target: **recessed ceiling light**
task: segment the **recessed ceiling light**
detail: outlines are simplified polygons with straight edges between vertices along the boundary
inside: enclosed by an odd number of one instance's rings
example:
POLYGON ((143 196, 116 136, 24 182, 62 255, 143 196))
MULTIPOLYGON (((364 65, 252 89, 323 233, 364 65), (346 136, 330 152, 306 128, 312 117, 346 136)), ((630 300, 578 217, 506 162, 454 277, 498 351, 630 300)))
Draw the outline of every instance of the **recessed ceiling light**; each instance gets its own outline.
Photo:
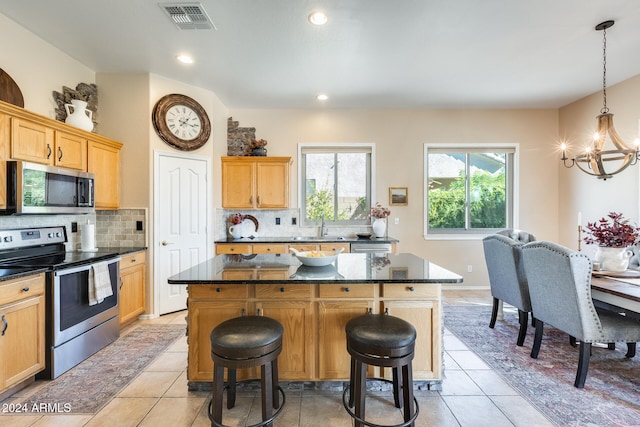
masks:
POLYGON ((192 57, 188 55, 184 54, 182 54, 177 56, 177 60, 182 63, 187 64, 192 64, 194 61, 192 57))
POLYGON ((313 11, 308 17, 309 22, 313 24, 318 26, 326 24, 328 19, 327 15, 324 12, 320 11, 313 11))
POLYGON ((328 96, 325 94, 318 94, 316 98, 320 101, 324 101, 328 100, 328 96))

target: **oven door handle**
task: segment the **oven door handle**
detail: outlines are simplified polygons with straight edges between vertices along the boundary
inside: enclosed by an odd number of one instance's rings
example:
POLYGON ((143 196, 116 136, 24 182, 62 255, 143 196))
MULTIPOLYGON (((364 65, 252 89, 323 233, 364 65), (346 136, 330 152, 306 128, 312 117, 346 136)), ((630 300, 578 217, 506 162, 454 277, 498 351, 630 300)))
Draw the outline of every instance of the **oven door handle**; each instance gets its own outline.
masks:
POLYGON ((8 323, 4 314, 2 316, 3 328, 1 334, 1 336, 5 336, 5 333, 8 327, 8 323))

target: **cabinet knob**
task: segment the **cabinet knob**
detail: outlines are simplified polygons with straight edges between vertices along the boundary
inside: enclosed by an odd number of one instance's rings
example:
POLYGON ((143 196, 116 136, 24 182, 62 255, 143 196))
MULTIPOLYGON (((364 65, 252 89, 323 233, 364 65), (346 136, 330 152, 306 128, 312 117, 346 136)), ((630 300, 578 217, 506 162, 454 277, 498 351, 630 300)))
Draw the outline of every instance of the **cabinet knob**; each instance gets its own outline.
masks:
POLYGON ((219 287, 217 287, 215 291, 218 293, 222 292, 221 291, 221 288, 219 287))
POLYGON ((349 287, 345 287, 347 288, 344 288, 344 291, 348 293, 350 292, 350 288, 349 287))
POLYGON ((283 287, 281 287, 280 290, 281 293, 284 293, 285 292, 285 288, 283 287))
POLYGON ((28 287, 23 287, 22 290, 23 292, 27 292, 31 289, 28 287))
POLYGON ((412 286, 407 289, 411 292, 412 292, 416 289, 412 286))

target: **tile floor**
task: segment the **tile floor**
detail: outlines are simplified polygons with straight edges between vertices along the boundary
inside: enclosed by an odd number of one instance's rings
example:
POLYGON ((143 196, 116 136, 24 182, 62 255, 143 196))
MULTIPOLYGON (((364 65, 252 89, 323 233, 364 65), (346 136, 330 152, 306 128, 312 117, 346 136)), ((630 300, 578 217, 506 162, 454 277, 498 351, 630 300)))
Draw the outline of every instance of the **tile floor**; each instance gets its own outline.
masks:
MULTIPOLYGON (((185 338, 178 341, 152 363, 137 378, 98 413, 94 415, 12 415, 0 414, 0 426, 110 426, 156 426, 163 427, 210 426, 207 414, 208 392, 188 392, 186 382, 187 347, 185 338)), ((444 340, 446 375, 441 391, 416 391, 421 411, 415 426, 471 426, 475 427, 528 426, 549 426, 553 425, 461 342, 445 330, 444 340)), ((342 392, 305 390, 301 391, 287 391, 285 409, 273 425, 277 427, 286 426, 330 427, 352 426, 351 421, 341 404, 342 392)), ((260 399, 258 393, 238 394, 235 408, 224 412, 224 422, 232 426, 243 426, 258 422, 260 418, 260 399)), ((401 411, 395 408, 389 392, 367 398, 367 419, 380 424, 401 423, 401 411)), ((491 304, 489 291, 444 291, 445 312, 447 304, 491 304)), ((185 312, 167 315, 147 322, 164 323, 184 323, 185 312)), ((41 384, 37 383, 19 393, 25 395, 33 392, 41 384)))

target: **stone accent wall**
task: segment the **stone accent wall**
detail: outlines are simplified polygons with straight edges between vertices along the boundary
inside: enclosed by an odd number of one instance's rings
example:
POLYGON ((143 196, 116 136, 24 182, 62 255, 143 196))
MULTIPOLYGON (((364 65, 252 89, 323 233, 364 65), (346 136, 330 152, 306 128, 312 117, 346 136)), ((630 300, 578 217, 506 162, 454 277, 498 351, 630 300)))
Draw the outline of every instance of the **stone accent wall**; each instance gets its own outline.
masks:
POLYGON ((250 142, 255 139, 256 127, 239 127, 239 121, 233 121, 232 117, 228 117, 227 156, 249 156, 251 151, 250 142))
POLYGON ((114 211, 96 211, 96 238, 97 246, 101 248, 118 247, 147 247, 147 209, 121 209, 114 211), (142 231, 136 230, 136 221, 142 221, 143 227, 142 231))

